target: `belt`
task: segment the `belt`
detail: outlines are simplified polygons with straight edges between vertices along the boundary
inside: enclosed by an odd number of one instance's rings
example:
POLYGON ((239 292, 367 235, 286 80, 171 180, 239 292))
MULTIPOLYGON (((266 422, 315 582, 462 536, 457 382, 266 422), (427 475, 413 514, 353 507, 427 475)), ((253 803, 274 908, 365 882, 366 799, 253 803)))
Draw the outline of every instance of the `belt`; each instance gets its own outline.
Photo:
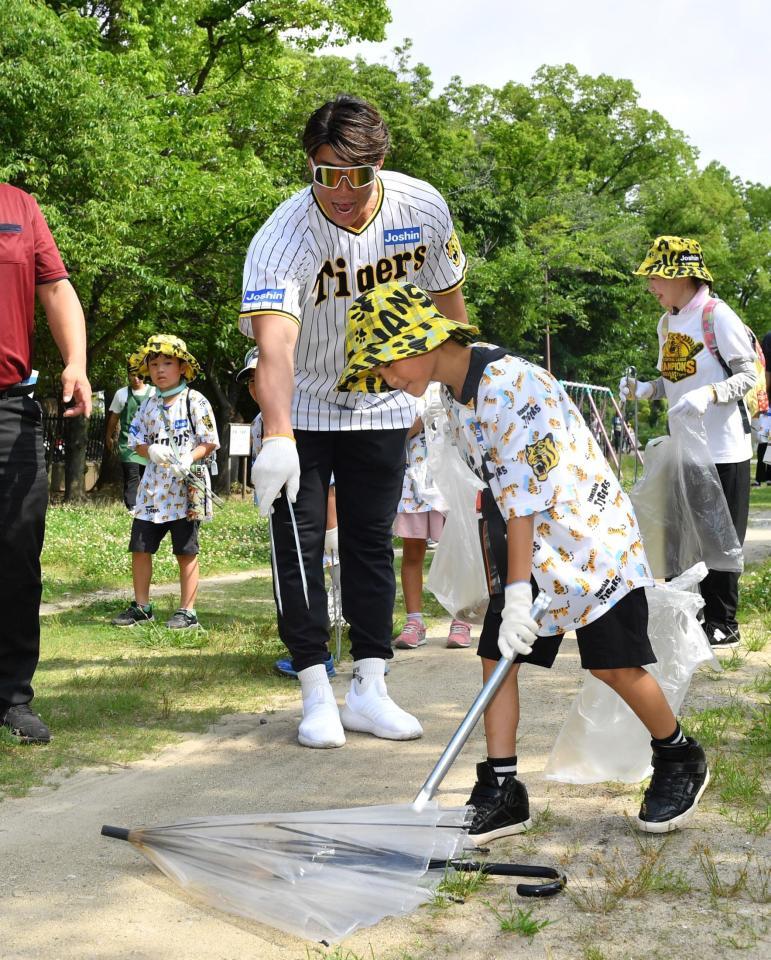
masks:
POLYGON ((34 391, 36 384, 26 384, 18 383, 0 391, 0 400, 30 395, 34 391))

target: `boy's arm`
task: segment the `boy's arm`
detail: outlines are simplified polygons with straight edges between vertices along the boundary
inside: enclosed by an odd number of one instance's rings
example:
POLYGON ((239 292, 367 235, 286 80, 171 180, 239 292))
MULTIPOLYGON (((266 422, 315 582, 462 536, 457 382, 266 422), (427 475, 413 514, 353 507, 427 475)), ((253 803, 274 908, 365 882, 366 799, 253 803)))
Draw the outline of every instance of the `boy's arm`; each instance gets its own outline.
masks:
POLYGON ((520 517, 510 517, 507 522, 507 549, 508 553, 507 584, 522 582, 530 582, 532 566, 532 553, 534 537, 534 514, 520 517))

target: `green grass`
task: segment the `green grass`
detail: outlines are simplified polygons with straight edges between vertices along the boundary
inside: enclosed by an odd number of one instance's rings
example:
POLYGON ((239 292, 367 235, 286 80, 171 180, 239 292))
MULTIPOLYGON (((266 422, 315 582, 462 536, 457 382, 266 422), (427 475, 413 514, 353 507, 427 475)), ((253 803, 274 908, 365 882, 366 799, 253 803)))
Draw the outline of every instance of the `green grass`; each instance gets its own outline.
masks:
MULTIPOLYGON (((756 509, 771 510, 771 487, 767 486, 757 488, 751 488, 750 499, 750 509, 756 509)), ((754 480, 754 464, 752 470, 752 477, 754 480)))
MULTIPOLYGON (((43 600, 51 602, 67 596, 96 590, 129 587, 131 583, 131 564, 128 546, 132 519, 122 504, 90 502, 83 505, 53 505, 47 513, 45 544, 42 557, 44 587, 43 600)), ((251 569, 270 562, 266 523, 250 502, 231 499, 215 512, 214 521, 200 526, 201 560, 202 576, 251 569)), ((154 582, 168 582, 178 579, 178 568, 167 537, 154 560, 154 582)))
MULTIPOLYGON (((0 737, 0 795, 22 795, 31 787, 46 781, 55 771, 68 771, 95 764, 120 764, 145 755, 177 739, 185 731, 201 731, 225 712, 262 712, 272 695, 289 689, 287 682, 272 673, 272 662, 284 649, 277 636, 270 580, 266 576, 220 590, 209 588, 200 614, 207 631, 177 633, 152 624, 123 630, 108 625, 116 605, 100 603, 42 619, 41 662, 35 677, 35 707, 54 729, 53 743, 41 748, 18 745, 11 736, 0 737)), ((172 612, 174 598, 168 598, 168 613, 172 612)))

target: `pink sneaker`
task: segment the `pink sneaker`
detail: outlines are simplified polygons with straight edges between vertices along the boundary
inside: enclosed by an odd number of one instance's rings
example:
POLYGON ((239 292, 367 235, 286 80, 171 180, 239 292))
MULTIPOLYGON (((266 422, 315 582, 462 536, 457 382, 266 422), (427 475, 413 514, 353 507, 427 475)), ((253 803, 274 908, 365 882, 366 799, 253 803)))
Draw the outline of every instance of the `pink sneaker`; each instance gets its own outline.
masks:
POLYGON ((458 648, 467 648, 471 645, 470 624, 459 620, 453 619, 450 628, 446 646, 451 649, 458 648))
POLYGON ((393 646, 400 649, 414 649, 426 643, 426 629, 424 625, 417 621, 413 620, 407 620, 401 633, 394 641, 393 646))

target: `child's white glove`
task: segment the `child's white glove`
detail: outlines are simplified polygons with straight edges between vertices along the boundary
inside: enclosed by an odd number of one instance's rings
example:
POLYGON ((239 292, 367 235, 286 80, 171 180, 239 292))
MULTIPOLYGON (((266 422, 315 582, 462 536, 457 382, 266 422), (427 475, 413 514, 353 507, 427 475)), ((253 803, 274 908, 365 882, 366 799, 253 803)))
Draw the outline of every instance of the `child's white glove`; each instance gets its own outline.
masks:
POLYGON ((529 614, 533 603, 531 582, 516 582, 505 586, 505 603, 498 638, 499 651, 504 658, 512 661, 517 654, 526 655, 530 654, 537 635, 538 625, 529 614))
POLYGON ((183 479, 188 473, 193 462, 193 457, 191 452, 182 452, 175 459, 171 461, 170 466, 173 475, 178 479, 183 479))
POLYGON ((715 392, 712 385, 706 385, 687 392, 670 408, 668 415, 678 417, 682 416, 691 417, 703 417, 709 405, 715 401, 715 392))
POLYGON ((161 466, 167 466, 172 458, 172 453, 170 447, 166 445, 157 443, 149 445, 147 453, 149 459, 155 464, 161 466))
POLYGON ((339 543, 338 536, 338 527, 326 529, 324 541, 324 552, 328 554, 339 552, 338 543, 339 543))
POLYGON ((650 382, 642 381, 624 376, 621 379, 619 385, 619 393, 622 400, 626 401, 630 399, 646 399, 652 397, 654 392, 654 385, 650 382))
POLYGON ((269 437, 263 439, 262 447, 251 470, 251 477, 255 497, 261 515, 267 517, 275 500, 285 485, 288 500, 292 503, 296 501, 300 482, 300 464, 295 441, 287 437, 269 437))

